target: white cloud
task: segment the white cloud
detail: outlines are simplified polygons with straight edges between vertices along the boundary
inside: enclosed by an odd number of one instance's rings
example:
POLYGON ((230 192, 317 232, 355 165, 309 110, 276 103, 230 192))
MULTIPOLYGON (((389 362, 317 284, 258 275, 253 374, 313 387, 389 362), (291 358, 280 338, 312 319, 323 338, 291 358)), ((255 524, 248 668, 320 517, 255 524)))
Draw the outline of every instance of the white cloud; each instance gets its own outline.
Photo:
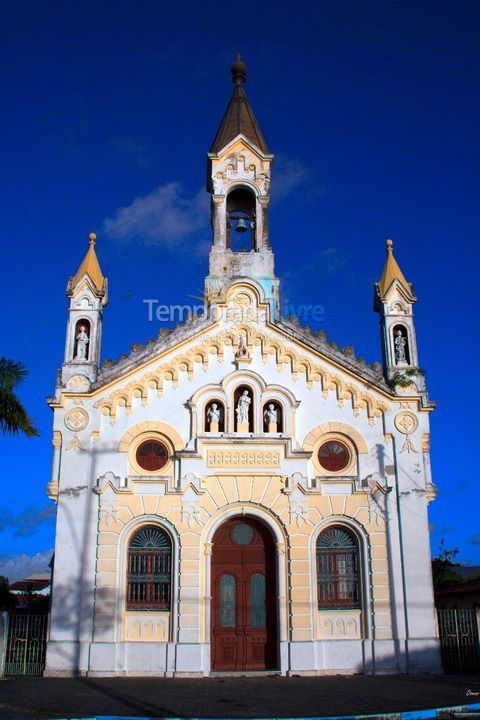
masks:
POLYGON ((272 202, 278 202, 283 200, 295 190, 306 183, 310 175, 310 169, 298 159, 285 156, 277 156, 272 171, 272 187, 271 192, 272 198, 272 202))
MULTIPOLYGON (((124 241, 138 240, 147 245, 156 245, 171 249, 193 251, 197 255, 208 251, 209 243, 205 234, 210 222, 210 214, 209 210, 210 198, 207 192, 201 187, 192 197, 186 195, 181 183, 173 181, 159 186, 146 195, 136 197, 130 204, 117 210, 113 216, 104 220, 105 231, 113 238, 124 241), (199 233, 194 246, 191 241, 191 235, 199 233)), ((275 202, 281 201, 306 182, 310 175, 310 170, 296 158, 278 157, 272 175, 272 197, 275 202)))
POLYGON ((148 245, 158 245, 170 248, 178 248, 183 241, 196 232, 207 227, 209 223, 209 197, 206 191, 201 189, 192 197, 186 197, 180 183, 170 182, 156 188, 147 195, 136 197, 131 204, 118 210, 113 217, 107 218, 104 222, 104 226, 108 234, 117 239, 126 241, 137 239, 148 245))
POLYGON ((10 583, 16 582, 36 573, 49 572, 48 565, 52 557, 53 549, 49 549, 42 552, 35 553, 34 555, 8 553, 0 554, 0 575, 7 577, 10 583))

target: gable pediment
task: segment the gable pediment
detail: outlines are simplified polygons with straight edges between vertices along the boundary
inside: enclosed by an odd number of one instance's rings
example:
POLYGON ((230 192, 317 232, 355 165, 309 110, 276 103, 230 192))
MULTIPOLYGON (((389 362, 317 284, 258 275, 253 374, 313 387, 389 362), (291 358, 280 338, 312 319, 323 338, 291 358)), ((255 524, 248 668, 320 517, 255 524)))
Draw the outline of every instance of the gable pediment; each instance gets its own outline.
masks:
POLYGON ((334 363, 315 348, 270 324, 263 328, 255 325, 242 325, 238 327, 218 329, 211 329, 209 333, 183 347, 166 349, 163 357, 153 358, 145 367, 143 372, 131 378, 118 378, 112 389, 94 404, 114 424, 119 408, 125 408, 127 413, 131 412, 134 398, 139 398, 143 406, 148 404, 149 393, 153 392, 162 397, 167 384, 177 389, 182 379, 192 380, 199 372, 207 370, 212 362, 221 363, 229 360, 234 362, 234 355, 243 341, 249 354, 259 353, 263 364, 274 363, 279 371, 289 374, 289 380, 294 382, 304 379, 308 389, 318 387, 325 399, 333 392, 340 407, 350 403, 355 415, 365 411, 371 424, 389 409, 387 393, 371 383, 369 389, 365 389, 365 379, 361 377, 356 378, 351 371, 334 363))

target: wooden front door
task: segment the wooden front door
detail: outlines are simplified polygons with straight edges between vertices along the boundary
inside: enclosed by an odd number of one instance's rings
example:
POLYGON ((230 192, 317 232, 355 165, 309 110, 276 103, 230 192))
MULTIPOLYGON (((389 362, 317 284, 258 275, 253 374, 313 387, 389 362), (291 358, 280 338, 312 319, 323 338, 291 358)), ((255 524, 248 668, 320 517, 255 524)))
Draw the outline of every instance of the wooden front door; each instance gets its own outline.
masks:
POLYGON ((216 532, 213 539, 212 564, 212 630, 211 634, 212 666, 213 670, 260 670, 277 668, 276 570, 274 541, 268 529, 259 521, 246 517, 238 517, 226 521, 216 532))

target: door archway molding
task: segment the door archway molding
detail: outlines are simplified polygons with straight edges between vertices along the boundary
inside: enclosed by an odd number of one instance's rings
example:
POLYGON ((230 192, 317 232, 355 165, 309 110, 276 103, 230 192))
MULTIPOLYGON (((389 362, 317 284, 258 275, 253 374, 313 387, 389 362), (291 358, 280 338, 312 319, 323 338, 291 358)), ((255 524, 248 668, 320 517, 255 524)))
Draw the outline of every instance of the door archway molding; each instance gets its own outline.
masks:
POLYGON ((221 509, 209 519, 203 530, 201 544, 204 549, 204 565, 203 570, 204 586, 202 595, 205 599, 203 604, 204 608, 201 633, 203 643, 210 644, 211 626, 211 609, 212 589, 211 576, 212 542, 215 532, 227 520, 234 517, 250 517, 261 521, 272 533, 276 548, 277 600, 278 638, 279 642, 288 641, 288 612, 289 596, 287 584, 287 561, 288 551, 287 534, 280 519, 273 513, 252 503, 237 503, 221 509))

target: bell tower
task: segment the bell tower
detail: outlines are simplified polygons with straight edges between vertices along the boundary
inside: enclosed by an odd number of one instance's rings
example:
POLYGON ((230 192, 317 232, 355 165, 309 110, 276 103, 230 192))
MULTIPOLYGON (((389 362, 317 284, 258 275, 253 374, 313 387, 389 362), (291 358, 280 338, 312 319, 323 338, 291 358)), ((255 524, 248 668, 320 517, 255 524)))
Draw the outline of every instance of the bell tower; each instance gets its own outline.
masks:
POLYGON ((273 156, 269 151, 244 90, 248 65, 238 56, 231 67, 232 79, 234 86, 233 94, 208 154, 207 189, 211 196, 211 209, 213 240, 209 258, 209 274, 206 279, 205 293, 207 301, 219 293, 234 278, 252 278, 260 285, 275 312, 279 302, 279 282, 274 273, 274 256, 270 246, 268 222, 270 177, 273 156))
MULTIPOLYGON (((418 358, 413 313, 413 304, 417 301, 411 283, 407 282, 393 254, 393 241, 387 238, 386 243, 387 257, 380 281, 375 286, 374 308, 380 315, 381 334, 383 361, 386 376, 389 380, 397 373, 403 374, 407 371, 407 375, 418 369, 418 358)), ((420 391, 424 388, 424 381, 420 374, 413 381, 420 391)))
POLYGON ((92 232, 89 236, 89 248, 75 275, 69 279, 66 291, 67 296, 70 300, 69 315, 67 326, 64 362, 62 366, 61 377, 62 386, 68 386, 73 382, 76 390, 88 390, 90 385, 97 379, 99 365, 103 307, 107 304, 107 280, 102 274, 95 250, 96 234, 92 232))

